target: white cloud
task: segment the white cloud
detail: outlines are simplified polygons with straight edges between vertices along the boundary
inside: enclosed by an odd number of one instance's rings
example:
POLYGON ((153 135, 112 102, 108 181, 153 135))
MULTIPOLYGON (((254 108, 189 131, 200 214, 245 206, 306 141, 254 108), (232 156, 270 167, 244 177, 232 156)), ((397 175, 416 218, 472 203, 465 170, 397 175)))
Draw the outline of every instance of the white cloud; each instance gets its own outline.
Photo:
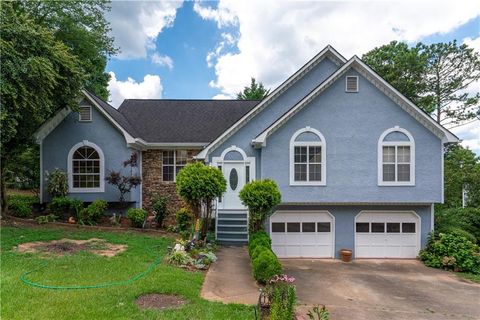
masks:
POLYGON ((112 29, 112 34, 115 38, 115 45, 120 47, 121 52, 115 57, 120 59, 139 58, 146 58, 148 49, 155 49, 155 40, 162 30, 172 26, 176 16, 176 10, 182 6, 182 1, 113 1, 111 5, 112 9, 107 15, 107 20, 111 23, 112 29))
POLYGON ((161 98, 163 89, 160 77, 157 75, 152 75, 148 74, 144 76, 143 82, 137 82, 133 79, 129 77, 124 81, 117 80, 116 76, 114 72, 110 72, 110 80, 108 85, 108 89, 110 93, 110 100, 113 107, 118 108, 124 99, 139 98, 143 99, 154 98, 161 98))
POLYGON ((170 69, 173 69, 173 61, 169 56, 165 55, 159 55, 158 53, 154 53, 151 57, 152 62, 161 66, 164 66, 170 69))
POLYGON ((232 99, 232 97, 228 95, 223 94, 219 93, 221 94, 217 94, 212 97, 212 99, 219 100, 227 100, 232 99))
POLYGON ((207 58, 207 63, 214 67, 216 78, 211 82, 212 86, 219 89, 222 94, 232 96, 246 85, 252 76, 271 88, 275 87, 328 44, 332 45, 342 54, 349 58, 354 54, 360 55, 377 46, 387 43, 392 40, 400 40, 410 42, 417 41, 428 35, 450 32, 480 14, 480 4, 476 1, 451 1, 447 2, 431 1, 409 2, 376 1, 368 2, 288 2, 271 0, 252 3, 248 1, 230 1, 220 0, 216 9, 209 7, 202 2, 195 2, 194 9, 203 19, 214 21, 219 28, 230 28, 237 25, 239 35, 235 40, 236 51, 225 50, 221 40, 207 58))
POLYGON ((452 132, 456 134, 459 138, 463 140, 461 144, 465 147, 467 147, 478 155, 480 156, 480 121, 477 120, 466 125, 452 129, 452 132))

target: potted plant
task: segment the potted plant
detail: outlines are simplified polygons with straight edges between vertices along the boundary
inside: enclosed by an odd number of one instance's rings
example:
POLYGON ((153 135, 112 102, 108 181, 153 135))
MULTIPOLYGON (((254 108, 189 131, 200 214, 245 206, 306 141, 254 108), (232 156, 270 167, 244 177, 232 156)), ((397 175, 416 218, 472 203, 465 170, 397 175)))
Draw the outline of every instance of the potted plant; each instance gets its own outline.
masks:
POLYGON ((350 262, 352 254, 352 250, 348 249, 341 249, 340 252, 341 260, 344 262, 350 262))

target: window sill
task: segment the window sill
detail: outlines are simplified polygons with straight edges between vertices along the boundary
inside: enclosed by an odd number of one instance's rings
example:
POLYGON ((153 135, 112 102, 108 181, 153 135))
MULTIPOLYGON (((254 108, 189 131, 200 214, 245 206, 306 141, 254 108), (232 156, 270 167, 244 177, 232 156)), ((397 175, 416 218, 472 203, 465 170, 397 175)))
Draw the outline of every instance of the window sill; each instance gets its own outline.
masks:
POLYGON ((69 188, 69 193, 101 193, 105 192, 104 188, 69 188))
POLYGON ((326 186, 326 183, 324 182, 304 182, 294 181, 290 181, 290 186, 326 186))
POLYGON ((378 186, 393 186, 391 187, 400 186, 415 186, 415 182, 378 182, 378 186))

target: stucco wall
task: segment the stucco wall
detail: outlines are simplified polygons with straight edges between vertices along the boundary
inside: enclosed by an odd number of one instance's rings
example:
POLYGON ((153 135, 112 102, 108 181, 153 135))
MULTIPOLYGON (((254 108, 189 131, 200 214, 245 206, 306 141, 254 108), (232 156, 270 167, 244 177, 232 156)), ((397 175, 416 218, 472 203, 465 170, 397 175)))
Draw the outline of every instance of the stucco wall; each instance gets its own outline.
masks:
MULTIPOLYGON (((42 147, 43 159, 42 157, 43 171, 52 172, 56 167, 66 172, 68 167, 67 163, 68 154, 71 148, 78 143, 87 140, 95 144, 101 148, 105 157, 105 175, 110 170, 117 171, 124 168, 122 162, 130 157, 132 150, 127 147, 123 134, 117 129, 98 111, 92 106, 92 122, 78 122, 78 113, 72 112, 44 139, 42 147)), ((119 200, 119 193, 117 188, 105 182, 105 192, 101 193, 71 193, 69 196, 88 202, 98 199, 114 202, 119 200)), ((126 201, 134 201, 138 202, 140 198, 140 188, 135 188, 131 193, 126 195, 126 201)), ((50 198, 46 190, 45 174, 44 176, 43 201, 50 202, 50 198)))
MULTIPOLYGON (((343 248, 354 250, 354 240, 355 234, 354 230, 355 224, 355 216, 363 210, 371 210, 380 211, 384 210, 397 211, 414 211, 421 217, 421 245, 422 249, 426 245, 428 234, 431 230, 431 207, 428 205, 408 206, 402 205, 377 206, 371 205, 347 205, 343 206, 335 205, 282 205, 277 207, 277 210, 288 210, 297 211, 300 215, 302 210, 328 210, 335 218, 335 254, 336 258, 339 258, 339 250, 343 248)), ((265 226, 268 232, 270 232, 269 228, 270 224, 268 221, 265 226)))
POLYGON ((347 74, 359 76, 359 93, 345 93, 345 76, 342 77, 268 138, 266 147, 262 149, 262 178, 272 178, 279 184, 283 202, 411 202, 424 203, 441 202, 442 174, 441 170, 442 148, 441 140, 422 125, 354 70, 350 70, 347 74), (415 186, 378 186, 377 148, 380 135, 386 130, 395 126, 408 130, 415 140, 415 186), (290 139, 296 131, 307 126, 320 130, 326 141, 326 186, 289 186, 289 168, 290 164, 289 151, 290 139))

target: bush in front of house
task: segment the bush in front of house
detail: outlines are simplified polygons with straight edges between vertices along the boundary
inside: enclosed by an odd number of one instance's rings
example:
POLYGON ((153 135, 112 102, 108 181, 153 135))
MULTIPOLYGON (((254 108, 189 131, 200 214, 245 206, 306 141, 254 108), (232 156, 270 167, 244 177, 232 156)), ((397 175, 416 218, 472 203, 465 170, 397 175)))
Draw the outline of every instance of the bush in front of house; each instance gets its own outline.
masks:
POLYGON ((189 210, 185 208, 180 208, 176 213, 176 222, 178 227, 178 231, 181 232, 188 231, 191 229, 193 222, 194 217, 193 213, 189 210))
POLYGON ((285 274, 282 275, 278 274, 269 279, 265 290, 270 302, 270 309, 269 320, 289 320, 294 319, 295 314, 296 294, 296 290, 294 284, 295 278, 289 276, 285 274))
POLYGON ((50 172, 46 172, 47 190, 48 194, 53 198, 58 197, 65 197, 68 193, 68 180, 67 173, 57 168, 50 172))
POLYGON ((249 232, 252 233, 263 229, 263 225, 265 221, 272 213, 274 207, 280 203, 281 199, 281 195, 277 185, 273 180, 269 179, 263 180, 255 180, 246 184, 242 189, 239 194, 240 199, 242 200, 243 204, 247 206, 249 211, 249 232))
POLYGON ((252 257, 253 252, 260 246, 271 248, 271 240, 267 233, 265 231, 261 230, 256 232, 251 235, 248 244, 248 251, 250 256, 252 257))
POLYGON ((60 196, 52 199, 48 206, 50 212, 58 216, 62 216, 66 213, 69 213, 82 203, 83 206, 83 204, 80 200, 64 196, 60 196))
POLYGON ((136 227, 137 228, 142 228, 145 220, 147 218, 148 214, 147 210, 136 208, 129 208, 127 212, 127 217, 131 220, 132 226, 136 227))
POLYGON ((91 224, 94 224, 98 222, 100 218, 104 215, 108 207, 108 203, 104 200, 100 199, 97 199, 90 204, 85 208, 83 209, 81 214, 83 219, 87 222, 91 224))
POLYGON ((8 210, 10 214, 17 217, 24 218, 31 216, 33 203, 38 202, 38 198, 33 196, 19 195, 12 195, 8 197, 8 210))
POLYGON ((475 239, 474 243, 480 244, 480 208, 475 208, 472 207, 468 208, 461 208, 445 209, 435 212, 435 231, 438 233, 449 233, 454 230, 463 230, 465 236, 469 237, 471 240, 473 236, 475 239), (465 234, 468 233, 469 235, 465 234))
POLYGON ((449 270, 472 273, 476 274, 480 274, 480 255, 479 246, 473 243, 464 236, 453 233, 441 233, 437 235, 430 235, 429 241, 425 249, 421 250, 419 257, 427 267, 442 268, 449 270))
POLYGON ((164 219, 167 217, 168 213, 168 199, 169 198, 157 195, 153 197, 152 204, 152 209, 155 213, 155 219, 157 223, 157 227, 162 227, 164 219))
POLYGON ((250 237, 248 245, 248 251, 251 259, 253 271, 253 275, 256 280, 261 283, 266 283, 269 279, 278 274, 282 273, 282 266, 277 257, 271 249, 271 241, 266 232, 262 230, 252 234, 250 237))

